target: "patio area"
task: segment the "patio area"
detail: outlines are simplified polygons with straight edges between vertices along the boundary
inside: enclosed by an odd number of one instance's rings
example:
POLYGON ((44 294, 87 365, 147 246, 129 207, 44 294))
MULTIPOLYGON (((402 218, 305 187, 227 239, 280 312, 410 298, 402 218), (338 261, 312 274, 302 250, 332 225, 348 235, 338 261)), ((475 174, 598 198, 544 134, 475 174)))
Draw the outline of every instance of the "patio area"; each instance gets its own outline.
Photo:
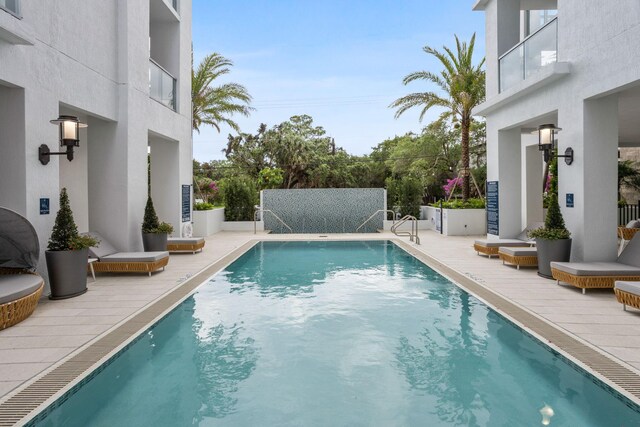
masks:
MULTIPOLYGON (((173 254, 165 272, 157 273, 150 277, 144 275, 98 274, 96 283, 89 278, 87 293, 75 298, 58 301, 42 300, 31 317, 17 325, 0 332, 0 409, 8 399, 22 391, 34 380, 60 366, 87 347, 105 339, 109 334, 118 329, 132 335, 154 321, 156 315, 148 315, 143 322, 138 312, 149 308, 175 290, 184 288, 183 294, 187 294, 213 272, 225 266, 238 254, 237 250, 255 240, 361 240, 386 238, 399 240, 393 233, 374 234, 284 235, 258 234, 238 232, 222 232, 209 237, 202 254, 173 254)), ((421 245, 410 244, 407 238, 400 238, 403 247, 422 258, 431 258, 430 264, 444 274, 454 279, 485 301, 492 302, 494 297, 507 300, 554 333, 564 332, 630 372, 625 373, 633 383, 640 383, 640 310, 624 312, 611 290, 589 290, 584 296, 579 289, 538 277, 535 268, 516 268, 502 265, 500 260, 478 256, 472 247, 474 237, 446 237, 430 231, 420 233, 421 245)), ((543 335, 544 339, 561 348, 562 344, 543 335)), ((527 320, 520 320, 521 325, 528 330, 527 320)), ((110 352, 121 345, 114 342, 110 352)), ((170 309, 166 304, 161 310, 170 309)))

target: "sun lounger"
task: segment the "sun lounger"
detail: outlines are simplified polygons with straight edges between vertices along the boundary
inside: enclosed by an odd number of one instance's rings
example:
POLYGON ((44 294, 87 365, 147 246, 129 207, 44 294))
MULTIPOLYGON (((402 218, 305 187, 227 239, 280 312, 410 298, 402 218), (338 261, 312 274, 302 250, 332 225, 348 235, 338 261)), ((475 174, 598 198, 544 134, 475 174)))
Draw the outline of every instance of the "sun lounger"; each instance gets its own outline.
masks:
POLYGON ((564 282, 576 287, 581 288, 584 295, 586 289, 593 288, 614 288, 615 281, 640 281, 640 234, 636 234, 626 247, 614 262, 551 262, 551 269, 553 278, 556 279, 557 283, 564 282))
POLYGON ((92 264, 95 272, 144 272, 151 276, 151 273, 160 269, 164 270, 169 261, 169 252, 165 251, 151 252, 119 252, 107 241, 97 233, 92 232, 88 234, 100 241, 99 247, 91 247, 88 254, 93 258, 99 259, 92 264))
POLYGON ((474 243, 474 249, 479 255, 482 254, 486 255, 490 258, 495 255, 498 255, 499 249, 501 247, 531 247, 536 243, 530 240, 527 235, 528 232, 533 229, 538 228, 544 225, 543 223, 533 223, 522 231, 519 235, 512 239, 486 239, 476 240, 474 243))
POLYGON ((640 310, 640 282, 624 281, 616 281, 614 287, 614 291, 616 295, 617 301, 623 304, 623 310, 627 311, 625 307, 630 306, 640 310))
POLYGON ((203 237, 177 238, 169 237, 167 243, 167 250, 170 252, 191 252, 195 254, 197 251, 201 251, 205 244, 205 240, 203 237))
POLYGON ((537 266, 538 262, 537 257, 537 248, 533 247, 500 247, 498 253, 499 258, 505 263, 515 265, 519 271, 520 266, 537 266))

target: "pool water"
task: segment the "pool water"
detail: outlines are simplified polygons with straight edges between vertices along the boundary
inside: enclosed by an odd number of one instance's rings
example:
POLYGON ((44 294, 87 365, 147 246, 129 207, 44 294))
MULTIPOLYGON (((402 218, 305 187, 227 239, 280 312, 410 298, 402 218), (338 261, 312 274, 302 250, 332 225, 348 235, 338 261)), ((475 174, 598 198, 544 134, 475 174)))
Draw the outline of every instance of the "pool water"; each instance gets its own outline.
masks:
POLYGON ((640 415, 635 406, 599 386, 592 377, 572 366, 487 307, 389 241, 362 242, 261 242, 210 281, 116 358, 107 367, 35 425, 44 426, 400 426, 488 426, 542 425, 541 408, 552 408, 551 426, 640 426, 640 415))

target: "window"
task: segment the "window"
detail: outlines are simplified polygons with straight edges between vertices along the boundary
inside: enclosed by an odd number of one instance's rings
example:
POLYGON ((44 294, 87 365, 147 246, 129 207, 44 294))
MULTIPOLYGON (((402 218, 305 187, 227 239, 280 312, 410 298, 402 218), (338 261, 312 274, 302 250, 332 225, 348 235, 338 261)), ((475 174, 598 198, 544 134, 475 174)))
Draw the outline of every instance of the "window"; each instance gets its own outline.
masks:
POLYGON ((0 9, 6 10, 7 11, 14 15, 19 17, 20 15, 20 0, 0 0, 0 9))
POLYGON ((526 37, 534 33, 545 25, 557 16, 557 10, 527 10, 526 29, 526 37))

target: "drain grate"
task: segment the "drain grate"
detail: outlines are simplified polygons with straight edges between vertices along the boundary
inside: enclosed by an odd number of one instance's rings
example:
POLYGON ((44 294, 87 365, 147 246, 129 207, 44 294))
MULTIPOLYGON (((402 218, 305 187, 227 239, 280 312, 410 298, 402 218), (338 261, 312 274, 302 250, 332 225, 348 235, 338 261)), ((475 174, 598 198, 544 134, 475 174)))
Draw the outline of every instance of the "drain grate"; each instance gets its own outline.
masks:
POLYGON ((209 277, 229 264, 256 244, 255 240, 243 245, 190 278, 168 293, 149 305, 140 312, 135 314, 123 323, 88 345, 27 385, 16 393, 0 402, 0 427, 11 426, 25 422, 61 397, 65 401, 82 383, 82 378, 87 379, 87 375, 93 371, 99 366, 121 346, 134 338, 168 310, 180 302, 209 277))
POLYGON ((481 285, 476 281, 444 264, 432 257, 417 250, 404 242, 394 239, 394 243, 427 265, 441 272, 450 278, 461 287, 484 301, 524 329, 532 332, 543 341, 554 346, 570 357, 566 358, 570 363, 575 364, 572 359, 578 362, 578 366, 586 366, 592 371, 591 373, 607 387, 640 405, 640 375, 554 326, 481 285))

